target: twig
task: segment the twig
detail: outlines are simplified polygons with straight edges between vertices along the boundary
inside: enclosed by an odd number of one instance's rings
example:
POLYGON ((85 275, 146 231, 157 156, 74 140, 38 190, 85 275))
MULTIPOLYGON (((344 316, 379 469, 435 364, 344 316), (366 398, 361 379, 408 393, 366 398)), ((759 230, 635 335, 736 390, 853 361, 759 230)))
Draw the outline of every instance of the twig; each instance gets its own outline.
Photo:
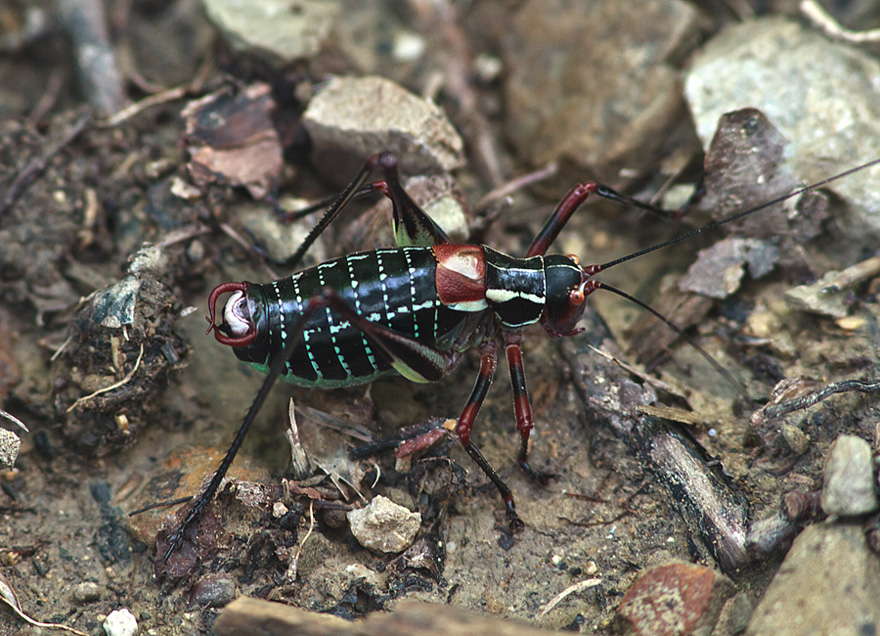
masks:
POLYGON ((497 186, 503 182, 503 173, 488 122, 478 105, 478 95, 470 83, 472 54, 466 37, 456 21, 456 9, 449 0, 433 0, 426 2, 411 0, 410 5, 422 20, 425 30, 434 33, 439 33, 444 42, 448 54, 443 56, 445 88, 448 93, 458 104, 457 118, 459 126, 468 138, 481 171, 492 186, 497 186))
POLYGON ((119 71, 115 53, 109 41, 109 35, 105 19, 103 4, 98 0, 57 0, 55 4, 57 17, 71 39, 82 85, 90 103, 100 115, 108 115, 119 110, 125 101, 122 76, 119 71))
POLYGON ((64 70, 59 68, 54 70, 50 75, 44 93, 27 118, 25 123, 30 127, 35 127, 49 111, 55 103, 64 84, 66 73, 64 70))
POLYGON ((208 78, 213 67, 213 57, 209 55, 198 70, 195 77, 185 85, 176 87, 151 95, 136 103, 130 105, 97 124, 102 127, 114 127, 126 121, 132 117, 154 106, 184 98, 188 93, 198 93, 208 78))
POLYGON ((82 403, 92 399, 99 395, 123 386, 131 380, 139 367, 144 351, 144 345, 141 343, 138 357, 134 366, 126 375, 123 379, 106 387, 97 390, 91 394, 78 399, 67 409, 67 413, 71 411, 82 403))
POLYGON ((202 223, 198 222, 170 231, 157 245, 161 250, 177 243, 189 240, 196 237, 210 233, 211 229, 202 223))
POLYGON ((558 166, 556 162, 550 162, 542 168, 515 178, 495 188, 482 197, 474 206, 474 210, 480 210, 499 200, 500 200, 533 184, 544 180, 550 178, 558 173, 558 166))
POLYGON ((776 404, 768 406, 759 411, 764 419, 774 419, 792 412, 808 408, 826 399, 834 394, 853 391, 864 393, 880 393, 880 382, 867 382, 860 380, 847 380, 830 384, 813 393, 776 404))
POLYGON ((298 562, 302 552, 304 544, 311 535, 315 526, 314 507, 314 500, 310 500, 310 506, 309 510, 310 518, 310 523, 307 533, 299 543, 296 552, 291 560, 285 573, 285 579, 291 582, 295 581, 298 569, 298 562))
POLYGON ((42 629, 63 630, 81 636, 89 636, 88 634, 74 628, 58 623, 50 623, 38 621, 27 615, 21 608, 17 595, 5 576, 0 573, 0 600, 4 603, 20 618, 31 625, 42 629))
POLYGON ((183 98, 187 93, 189 87, 179 86, 147 97, 120 110, 105 120, 98 123, 102 127, 113 127, 120 124, 141 112, 154 106, 183 98))
POLYGON ((578 593, 586 589, 597 586, 601 583, 601 579, 597 578, 593 578, 583 580, 570 586, 552 598, 542 609, 538 614, 538 618, 544 617, 547 614, 568 596, 572 594, 578 593))
POLYGON ((842 40, 849 43, 858 44, 872 44, 880 42, 880 29, 875 29, 864 31, 855 31, 843 27, 815 0, 803 0, 799 8, 804 15, 818 26, 830 37, 842 40))
POLYGON ((0 416, 1 416, 11 421, 20 427, 26 432, 30 432, 26 425, 17 418, 6 411, 0 408, 0 416))
POLYGON ((87 113, 80 118, 58 141, 54 143, 42 154, 32 160, 24 169, 20 171, 7 190, 0 204, 0 216, 7 212, 10 208, 21 195, 37 178, 45 169, 51 159, 65 147, 75 140, 91 120, 91 115, 87 113))

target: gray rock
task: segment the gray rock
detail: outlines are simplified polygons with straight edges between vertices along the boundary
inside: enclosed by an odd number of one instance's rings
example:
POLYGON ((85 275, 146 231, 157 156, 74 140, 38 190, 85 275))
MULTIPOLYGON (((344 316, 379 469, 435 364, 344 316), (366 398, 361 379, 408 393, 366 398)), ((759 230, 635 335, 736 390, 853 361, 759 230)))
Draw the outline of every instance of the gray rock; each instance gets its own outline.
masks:
POLYGON ((92 602, 98 600, 101 596, 102 589, 101 586, 94 582, 88 581, 84 581, 75 585, 71 596, 76 604, 80 605, 92 602))
POLYGON ((862 439, 851 435, 840 435, 830 447, 824 470, 821 504, 826 514, 840 516, 856 516, 870 513, 878 510, 878 500, 873 477, 871 449, 869 443, 862 439))
POLYGON ((367 157, 382 150, 389 150, 397 154, 401 172, 406 175, 451 171, 464 165, 463 142, 441 109, 432 102, 418 97, 392 81, 378 77, 348 78, 336 77, 323 86, 311 101, 303 117, 303 123, 313 142, 313 163, 326 178, 338 184, 347 183, 367 157))
POLYGON ((696 45, 698 35, 697 12, 690 4, 673 0, 569 2, 562 0, 529 0, 516 13, 504 43, 504 57, 508 72, 504 87, 508 113, 507 134, 522 158, 536 166, 555 160, 562 164, 562 179, 583 180, 585 176, 614 183, 624 169, 638 173, 653 167, 671 130, 685 120, 681 84, 675 64, 696 45))
MULTIPOLYGON (((760 108, 789 141, 784 151, 791 172, 805 182, 817 181, 833 173, 880 156, 880 102, 877 98, 877 87, 880 82, 880 62, 848 45, 832 42, 795 22, 776 17, 749 22, 726 29, 710 41, 695 58, 685 84, 685 92, 701 139, 707 146, 721 114, 745 107, 760 108)), ((880 235, 880 191, 876 188, 880 169, 874 168, 832 184, 831 188, 852 204, 850 211, 854 232, 869 230, 875 236, 880 235)))
POLYGON ((778 258, 778 250, 773 246, 760 240, 733 237, 720 241, 711 247, 701 251, 697 260, 689 269, 688 273, 679 282, 679 290, 690 291, 716 298, 725 298, 739 289, 745 266, 747 267, 752 278, 759 278, 771 271, 778 258))
POLYGON ((360 544, 366 548, 383 552, 401 552, 411 545, 421 523, 421 515, 395 503, 378 494, 367 507, 346 513, 352 532, 360 544))
MULTIPOLYGON (((260 203, 246 203, 239 204, 235 212, 237 218, 242 224, 261 244, 271 258, 279 261, 289 258, 300 246, 321 217, 323 210, 292 222, 286 222, 280 219, 268 205, 260 203)), ((322 235, 315 242, 309 249, 303 262, 296 269, 322 262, 328 258, 326 244, 322 235)), ((285 199, 281 203, 285 210, 293 212, 307 206, 310 202, 300 199, 285 199)))
POLYGON ((745 631, 752 612, 752 606, 747 594, 742 592, 737 594, 727 602, 723 608, 715 629, 712 636, 723 636, 740 634, 745 631))
POLYGON ((880 257, 875 256, 852 266, 843 271, 828 271, 816 282, 791 288, 785 292, 784 297, 787 304, 794 309, 801 311, 807 311, 836 318, 841 318, 847 315, 853 300, 853 286, 880 274, 880 257))
POLYGON ((236 584, 232 579, 225 575, 208 575, 197 582, 193 587, 190 598, 190 606, 211 607, 222 607, 228 604, 234 600, 236 592, 236 584))
POLYGON ((869 550, 861 527, 856 525, 821 523, 806 528, 797 538, 762 599, 754 611, 746 634, 753 636, 805 636, 819 634, 834 636, 873 633, 880 621, 880 561, 869 550))
POLYGON ((202 0, 206 15, 222 34, 233 49, 253 54, 274 63, 287 64, 316 56, 333 30, 333 26, 341 11, 341 4, 333 0, 308 0, 292 3, 287 0, 262 0, 255 2, 248 0, 202 0))
POLYGON ((6 429, 0 428, 0 467, 4 468, 12 468, 18 456, 21 444, 20 438, 14 433, 6 429))

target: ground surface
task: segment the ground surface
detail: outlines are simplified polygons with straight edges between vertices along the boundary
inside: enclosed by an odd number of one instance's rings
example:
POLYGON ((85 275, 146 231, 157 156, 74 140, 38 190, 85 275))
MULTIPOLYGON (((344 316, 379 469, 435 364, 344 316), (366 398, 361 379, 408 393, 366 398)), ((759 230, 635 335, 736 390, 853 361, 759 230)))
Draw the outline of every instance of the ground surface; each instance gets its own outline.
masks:
MULTIPOLYGON (((306 71, 268 68, 217 43, 193 2, 158 2, 142 10, 116 5, 114 36, 134 53, 128 68, 168 87, 203 77, 186 95, 107 126, 92 115, 78 135, 71 134, 86 112, 66 41, 55 27, 6 54, 5 77, 38 79, 5 83, 0 138, 0 195, 15 194, 0 212, 0 393, 3 407, 29 425, 15 469, 2 474, 0 567, 29 615, 99 634, 101 618, 115 608, 128 607, 150 634, 206 633, 231 590, 349 617, 393 607, 396 598, 420 598, 587 633, 608 630, 620 599, 639 570, 670 557, 717 564, 628 434, 642 421, 635 407, 649 400, 695 414, 682 430, 722 466, 726 485, 754 520, 772 515, 786 491, 815 492, 828 446, 842 431, 873 439, 878 407, 876 396, 845 393, 789 417, 785 436, 748 426, 756 405, 744 402, 733 385, 690 348, 674 344, 671 358, 660 343, 640 359, 636 350, 669 334, 640 319, 640 310, 609 294, 591 297, 585 334, 553 341, 538 326, 526 330, 525 365, 535 418, 533 464, 558 476, 546 486, 534 485, 514 465, 518 444, 504 367, 480 414, 474 439, 514 492, 526 529, 509 541, 498 495, 456 443, 414 460, 408 473, 387 451, 357 462, 348 458, 348 448, 433 417, 457 417, 480 363, 474 354, 437 385, 414 385, 397 378, 349 389, 317 392, 277 385, 237 463, 240 496, 228 490, 209 512, 215 534, 188 555, 157 566, 156 531, 168 508, 127 519, 138 506, 194 493, 222 456, 262 377, 204 334, 207 292, 225 280, 270 280, 272 268, 242 246, 251 243, 236 211, 254 201, 246 190, 212 183, 190 197, 181 112, 189 101, 223 85, 268 78, 281 93, 327 71, 388 74, 418 93, 438 76, 446 88, 440 97, 468 142, 468 166, 455 171, 472 203, 495 184, 476 140, 490 138, 504 176, 542 167, 548 158, 527 156, 510 127, 512 97, 492 75, 475 89, 476 103, 463 106, 446 59, 459 59, 462 45, 486 63, 501 59, 501 27, 523 3, 476 2, 442 38, 425 26, 418 2, 365 28, 421 34, 432 53, 392 75, 385 45, 371 49, 378 59, 351 62, 352 50, 341 47, 306 71), (367 500, 379 493, 422 513, 421 555, 398 561, 358 545, 339 510, 362 502, 351 485, 367 500), (326 476, 282 486, 289 454, 283 436, 289 397, 294 396, 304 445, 315 462, 350 483, 336 488, 326 476), (600 580, 539 617, 541 610, 561 590, 591 577, 600 580), (32 182, 17 191, 18 177, 58 143, 32 182), (638 371, 625 372, 590 349, 592 344, 638 371), (299 550, 295 577, 285 576, 291 558, 299 550), (133 258, 145 241, 159 247, 133 258)), ((831 228, 838 201, 832 196, 830 217, 808 242, 793 241, 774 272, 677 320, 753 397, 768 397, 777 380, 808 376, 820 384, 877 375, 877 273, 847 291, 848 322, 782 307, 783 291, 871 256, 873 247, 843 243, 831 228)), ((703 220, 667 221, 602 206, 574 218, 559 241, 559 250, 599 264, 679 234, 703 220)), ((520 192, 494 225, 485 242, 520 254, 579 168, 563 157, 561 172, 534 192, 520 192)), ((603 280, 672 313, 658 297, 715 237, 680 244, 611 270, 603 280)), ((664 164, 700 164, 687 114, 680 112, 667 131, 671 150, 646 137, 644 155, 657 156, 632 179, 603 177, 645 199, 664 181, 664 164)), ((280 193, 317 197, 333 193, 306 166, 307 149, 296 121, 283 123, 291 138, 280 193)), ((751 600, 759 599, 784 552, 778 551, 759 563, 739 562, 725 571, 751 600)), ((704 7, 695 42, 705 39, 722 23, 739 20, 724 8, 704 7)), ((347 237, 343 221, 324 247, 333 254, 347 237)), ((0 612, 0 633, 18 633, 23 624, 0 612)), ((133 101, 146 95, 134 80, 127 84, 133 101)))

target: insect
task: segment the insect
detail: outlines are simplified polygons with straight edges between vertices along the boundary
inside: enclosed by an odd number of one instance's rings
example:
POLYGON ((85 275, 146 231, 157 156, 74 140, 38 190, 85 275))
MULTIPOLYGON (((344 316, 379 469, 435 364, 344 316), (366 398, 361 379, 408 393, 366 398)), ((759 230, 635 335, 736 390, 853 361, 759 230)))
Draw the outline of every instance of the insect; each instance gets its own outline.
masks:
POLYGON ((313 241, 360 191, 379 191, 392 201, 396 248, 375 250, 342 256, 268 284, 230 282, 219 285, 208 295, 210 329, 218 342, 232 347, 236 356, 267 374, 230 448, 208 486, 196 498, 183 522, 168 538, 167 559, 216 492, 275 380, 280 377, 302 386, 324 388, 350 386, 397 374, 416 382, 435 382, 454 370, 466 350, 476 348, 480 356, 480 370, 471 393, 457 421, 456 434, 467 453, 495 485, 505 505, 507 522, 512 533, 523 527, 511 491, 470 438, 475 420, 494 378, 501 347, 509 368, 517 427, 521 440, 517 461, 527 476, 542 483, 553 475, 532 469, 528 460, 528 439, 534 426, 522 358, 522 330, 538 322, 552 337, 575 335, 588 296, 600 288, 615 292, 647 309, 678 331, 677 327, 642 302, 592 277, 621 263, 690 238, 877 163, 879 159, 654 246, 600 265, 581 266, 577 257, 545 254, 574 212, 592 195, 655 211, 663 211, 593 182, 578 184, 564 196, 522 257, 512 257, 484 245, 453 244, 442 229, 411 200, 401 185, 395 155, 385 151, 370 158, 352 182, 343 191, 289 262, 298 262, 313 241), (220 324, 215 323, 216 305, 222 295, 231 294, 223 307, 220 324), (364 186, 375 172, 383 178, 364 186))

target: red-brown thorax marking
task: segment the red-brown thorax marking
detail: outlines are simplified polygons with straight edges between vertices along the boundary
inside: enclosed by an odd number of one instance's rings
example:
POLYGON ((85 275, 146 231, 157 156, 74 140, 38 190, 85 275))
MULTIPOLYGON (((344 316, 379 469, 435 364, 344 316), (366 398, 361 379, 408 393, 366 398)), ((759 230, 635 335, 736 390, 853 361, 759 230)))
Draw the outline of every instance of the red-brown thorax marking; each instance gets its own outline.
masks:
POLYGON ((463 311, 486 308, 485 294, 486 290, 485 277, 486 270, 485 255, 482 247, 475 245, 454 245, 443 244, 432 247, 437 261, 436 276, 435 280, 439 301, 447 306, 458 305, 463 311), (462 303, 474 303, 472 307, 462 306, 462 303))

